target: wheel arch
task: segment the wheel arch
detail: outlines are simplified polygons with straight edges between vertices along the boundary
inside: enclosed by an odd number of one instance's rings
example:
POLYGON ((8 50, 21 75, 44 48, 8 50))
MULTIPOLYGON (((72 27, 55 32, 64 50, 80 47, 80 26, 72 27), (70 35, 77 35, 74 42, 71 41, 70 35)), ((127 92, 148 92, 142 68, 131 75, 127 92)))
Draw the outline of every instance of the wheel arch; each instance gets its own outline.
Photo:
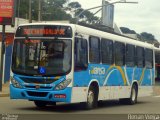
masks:
POLYGON ((134 80, 132 83, 131 87, 132 89, 133 85, 135 85, 137 90, 137 94, 138 94, 139 84, 137 80, 134 80))
MULTIPOLYGON (((91 85, 92 86, 95 88, 96 88, 97 94, 98 95, 99 95, 99 84, 98 80, 94 79, 92 80, 91 80, 88 86, 88 91, 91 85)), ((97 97, 98 97, 99 96, 97 96, 97 97)))

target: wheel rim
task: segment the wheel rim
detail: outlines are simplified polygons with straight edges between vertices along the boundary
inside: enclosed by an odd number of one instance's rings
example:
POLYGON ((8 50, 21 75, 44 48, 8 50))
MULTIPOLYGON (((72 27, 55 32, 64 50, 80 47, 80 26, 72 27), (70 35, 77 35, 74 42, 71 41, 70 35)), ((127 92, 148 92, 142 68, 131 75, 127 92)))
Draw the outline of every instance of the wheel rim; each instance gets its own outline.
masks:
POLYGON ((135 101, 136 97, 136 91, 133 87, 132 92, 132 101, 135 101))
POLYGON ((87 99, 88 99, 88 105, 91 106, 93 105, 94 99, 94 95, 92 91, 89 91, 87 99))

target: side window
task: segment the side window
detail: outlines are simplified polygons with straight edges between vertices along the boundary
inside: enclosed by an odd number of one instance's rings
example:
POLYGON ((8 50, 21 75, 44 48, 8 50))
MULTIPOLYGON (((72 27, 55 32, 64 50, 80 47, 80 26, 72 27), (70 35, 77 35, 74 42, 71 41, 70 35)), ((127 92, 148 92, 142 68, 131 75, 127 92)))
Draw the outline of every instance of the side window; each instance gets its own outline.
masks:
POLYGON ((114 63, 113 58, 113 41, 112 40, 102 39, 101 40, 101 49, 102 63, 105 64, 113 64, 114 63))
POLYGON ((144 48, 140 47, 136 47, 136 56, 137 60, 136 58, 136 63, 137 67, 144 67, 144 48))
POLYGON ((126 66, 133 67, 135 64, 135 46, 133 45, 127 44, 126 47, 126 66))
POLYGON ((74 50, 75 58, 75 70, 83 70, 87 69, 88 65, 88 51, 87 53, 88 49, 87 40, 80 38, 75 38, 75 52, 74 50))
POLYGON ((121 66, 125 64, 125 44, 124 43, 116 42, 115 43, 115 64, 119 66, 121 66))
POLYGON ((89 40, 89 59, 91 63, 100 63, 100 39, 96 37, 90 37, 89 40))
POLYGON ((145 49, 145 62, 146 68, 150 68, 149 69, 153 68, 153 51, 149 49, 145 49))

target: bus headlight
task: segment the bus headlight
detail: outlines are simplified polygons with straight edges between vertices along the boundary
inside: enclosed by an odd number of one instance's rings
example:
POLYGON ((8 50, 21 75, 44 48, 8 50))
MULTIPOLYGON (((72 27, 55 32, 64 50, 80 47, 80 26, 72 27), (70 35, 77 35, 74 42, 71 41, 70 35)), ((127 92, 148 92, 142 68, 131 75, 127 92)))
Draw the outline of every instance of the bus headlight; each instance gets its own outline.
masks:
POLYGON ((18 81, 16 81, 13 77, 9 78, 11 79, 11 82, 14 87, 18 88, 22 88, 22 87, 18 81))
POLYGON ((65 88, 71 83, 71 79, 67 79, 63 81, 55 87, 55 90, 61 90, 65 88))

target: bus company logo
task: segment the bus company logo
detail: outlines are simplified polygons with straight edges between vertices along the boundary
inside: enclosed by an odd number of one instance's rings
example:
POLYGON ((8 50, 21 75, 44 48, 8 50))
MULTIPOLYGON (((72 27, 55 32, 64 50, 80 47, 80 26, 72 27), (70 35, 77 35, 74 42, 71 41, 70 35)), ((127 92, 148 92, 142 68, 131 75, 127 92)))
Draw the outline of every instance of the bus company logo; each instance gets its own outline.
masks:
POLYGON ((100 75, 104 75, 105 73, 105 68, 103 67, 92 67, 90 71, 90 74, 100 75))
POLYGON ((36 85, 35 87, 36 89, 40 89, 40 85, 36 85))

